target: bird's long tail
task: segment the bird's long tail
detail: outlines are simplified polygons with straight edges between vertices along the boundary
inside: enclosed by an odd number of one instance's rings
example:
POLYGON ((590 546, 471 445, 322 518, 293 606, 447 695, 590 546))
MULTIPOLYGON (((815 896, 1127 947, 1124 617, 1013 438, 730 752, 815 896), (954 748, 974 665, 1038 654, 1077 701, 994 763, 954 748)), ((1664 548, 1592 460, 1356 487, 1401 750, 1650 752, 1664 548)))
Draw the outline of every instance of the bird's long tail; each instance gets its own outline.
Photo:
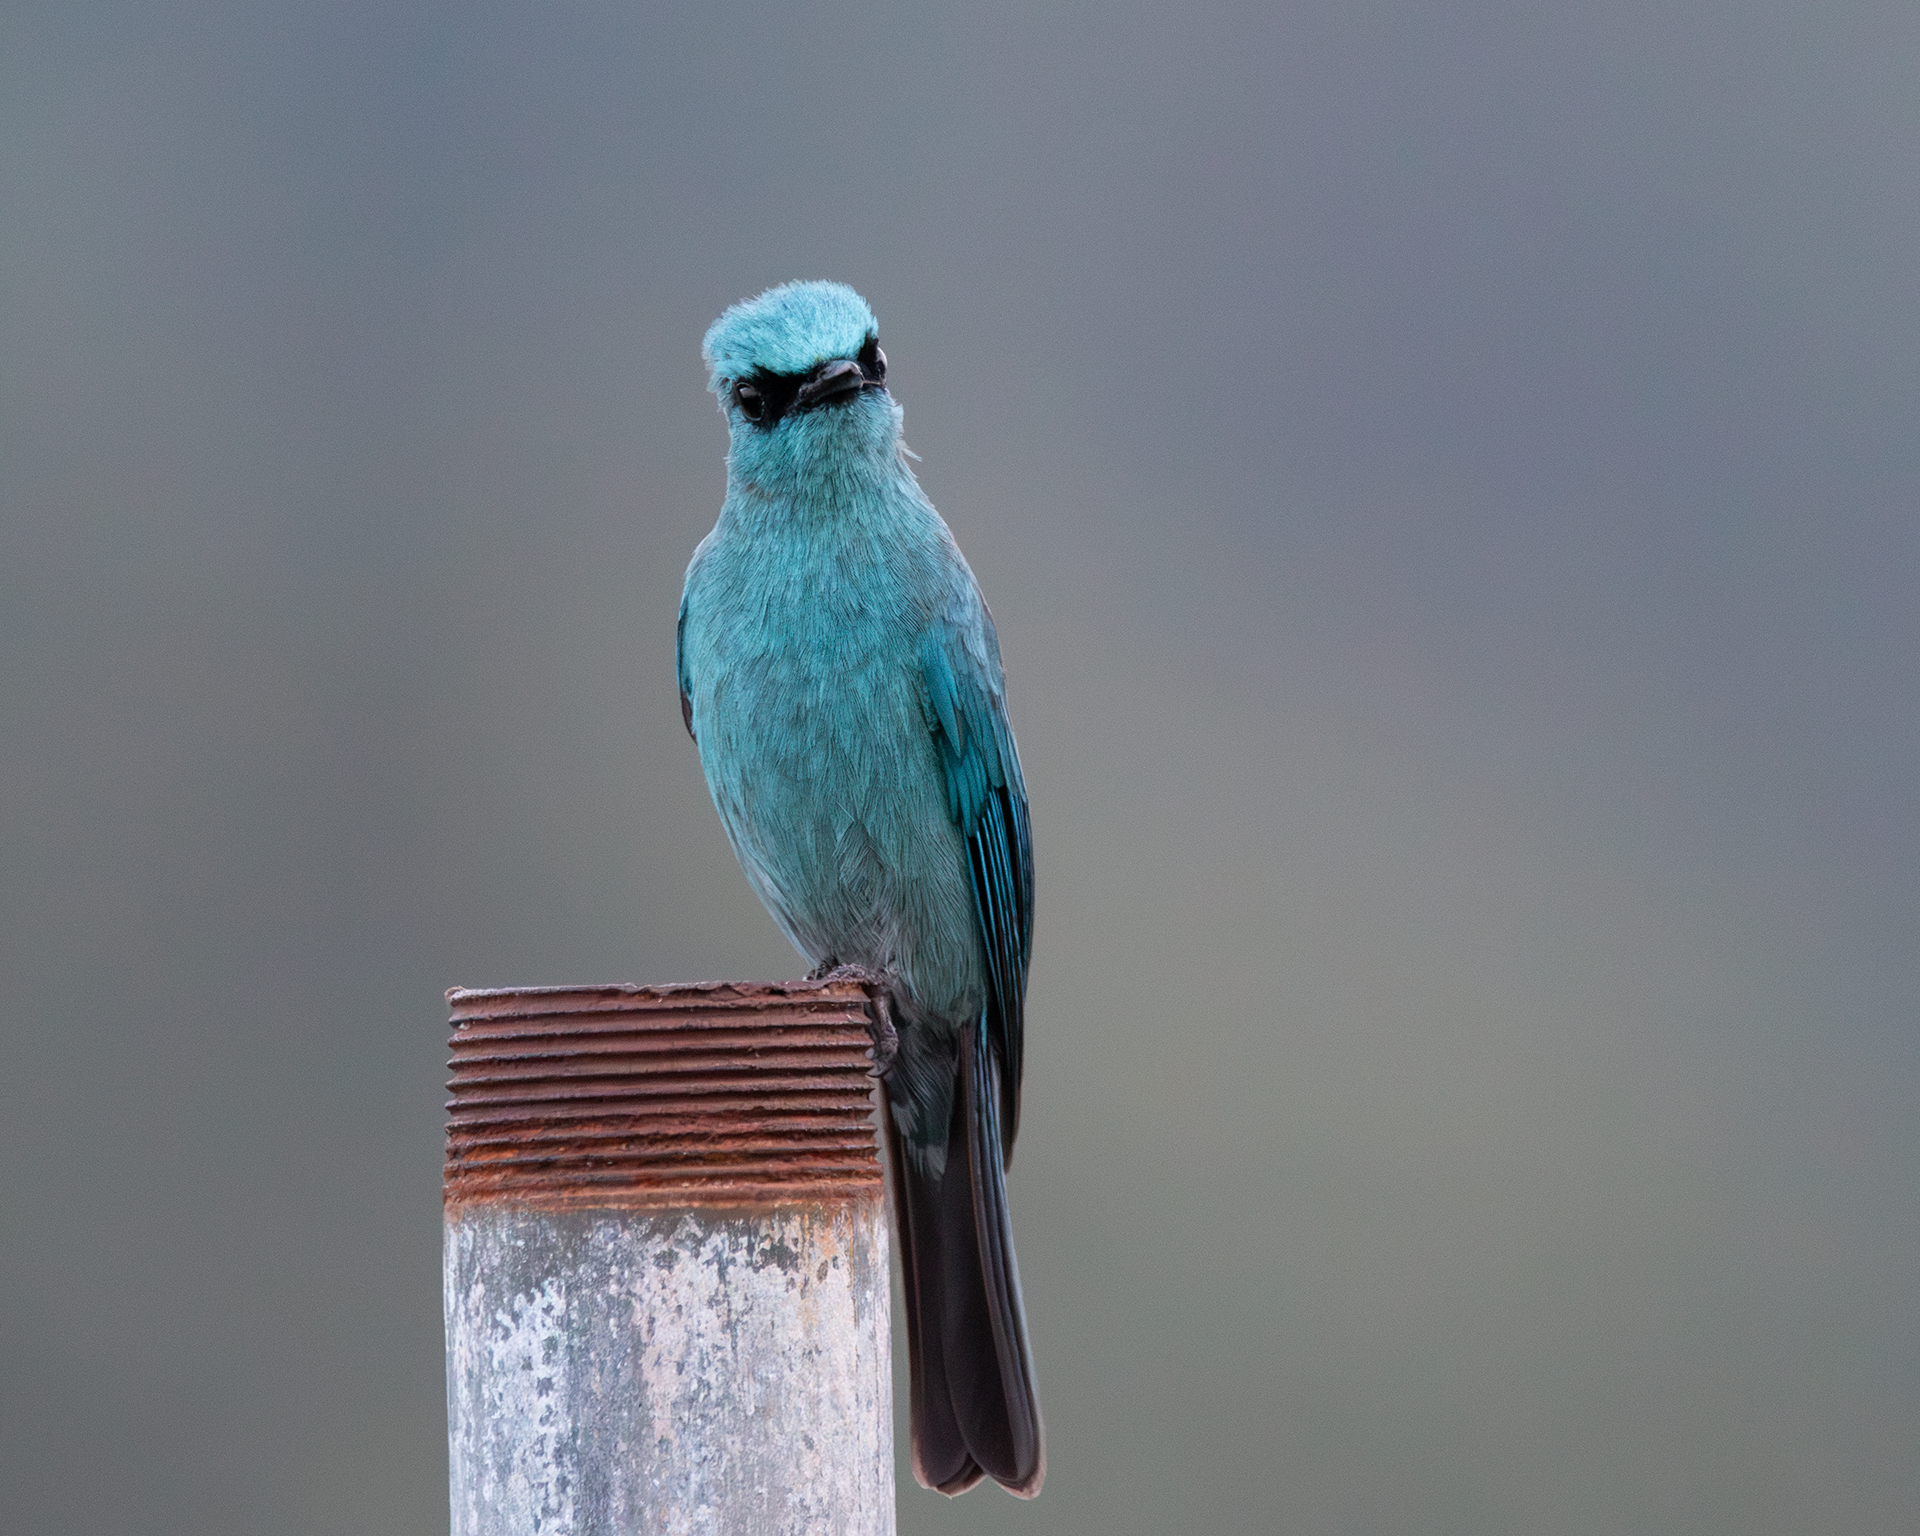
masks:
POLYGON ((1021 1498, 1037 1495, 1045 1475, 1043 1431, 1007 1206, 1000 1114, 999 1063, 981 1028, 962 1029, 944 1172, 936 1177, 911 1165, 889 1115, 887 1133, 901 1235, 911 1375, 912 1452, 915 1475, 924 1486, 955 1496, 989 1475, 1021 1498))

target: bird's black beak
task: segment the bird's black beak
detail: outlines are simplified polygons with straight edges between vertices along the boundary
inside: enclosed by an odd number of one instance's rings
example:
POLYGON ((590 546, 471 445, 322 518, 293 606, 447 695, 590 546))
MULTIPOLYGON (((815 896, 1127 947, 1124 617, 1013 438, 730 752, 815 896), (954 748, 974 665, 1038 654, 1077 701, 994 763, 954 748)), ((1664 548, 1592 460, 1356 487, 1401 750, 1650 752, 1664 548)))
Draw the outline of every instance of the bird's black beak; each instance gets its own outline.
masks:
POLYGON ((869 383, 858 363, 849 359, 838 359, 823 363, 812 372, 801 385, 795 397, 796 406, 803 411, 859 393, 869 383))

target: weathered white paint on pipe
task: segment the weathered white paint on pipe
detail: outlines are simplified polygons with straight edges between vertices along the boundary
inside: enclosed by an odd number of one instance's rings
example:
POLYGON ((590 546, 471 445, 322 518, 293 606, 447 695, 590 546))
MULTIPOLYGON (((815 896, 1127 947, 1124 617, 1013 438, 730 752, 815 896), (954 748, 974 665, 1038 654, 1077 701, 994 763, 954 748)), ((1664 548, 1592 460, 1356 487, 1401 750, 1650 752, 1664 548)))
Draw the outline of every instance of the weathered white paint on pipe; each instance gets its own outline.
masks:
POLYGON ((806 1206, 747 1211, 532 1211, 487 1204, 449 1210, 444 1255, 453 1536, 607 1536, 658 1532, 681 1536, 891 1536, 894 1526, 887 1224, 882 1201, 867 1196, 830 1211, 806 1206))

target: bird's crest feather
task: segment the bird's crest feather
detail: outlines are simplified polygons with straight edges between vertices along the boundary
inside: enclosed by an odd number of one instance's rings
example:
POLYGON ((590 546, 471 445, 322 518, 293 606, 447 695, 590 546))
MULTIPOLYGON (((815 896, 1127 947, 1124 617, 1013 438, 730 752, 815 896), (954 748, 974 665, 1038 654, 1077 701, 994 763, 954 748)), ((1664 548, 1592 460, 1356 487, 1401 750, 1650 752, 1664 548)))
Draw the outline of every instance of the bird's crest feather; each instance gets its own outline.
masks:
POLYGON ((831 281, 797 281, 781 285, 729 307, 709 328, 702 343, 702 356, 709 369, 709 389, 720 394, 728 384, 760 372, 778 375, 804 375, 824 361, 855 356, 869 336, 877 334, 877 320, 865 300, 849 286, 831 281))

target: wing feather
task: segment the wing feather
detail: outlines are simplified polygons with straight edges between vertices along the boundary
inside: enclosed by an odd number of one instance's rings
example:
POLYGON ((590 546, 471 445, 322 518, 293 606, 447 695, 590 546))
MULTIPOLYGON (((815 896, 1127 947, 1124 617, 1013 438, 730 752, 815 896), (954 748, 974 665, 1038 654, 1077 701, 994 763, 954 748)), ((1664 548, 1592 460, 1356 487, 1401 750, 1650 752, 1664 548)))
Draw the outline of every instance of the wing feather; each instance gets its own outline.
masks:
POLYGON ((987 1013, 988 1038, 1000 1062, 1000 1118, 1008 1152, 1016 1134, 1023 1061, 1024 997, 1032 939, 1033 893, 1031 836, 1025 788, 996 666, 984 666, 953 629, 930 630, 921 652, 929 719, 945 776, 949 812, 966 838, 975 908, 990 974, 992 996, 987 1013))
POLYGON ((690 737, 698 741, 693 724, 693 711, 691 697, 691 680, 686 649, 685 638, 688 609, 687 598, 684 591, 676 625, 676 665, 678 685, 683 722, 690 737))

